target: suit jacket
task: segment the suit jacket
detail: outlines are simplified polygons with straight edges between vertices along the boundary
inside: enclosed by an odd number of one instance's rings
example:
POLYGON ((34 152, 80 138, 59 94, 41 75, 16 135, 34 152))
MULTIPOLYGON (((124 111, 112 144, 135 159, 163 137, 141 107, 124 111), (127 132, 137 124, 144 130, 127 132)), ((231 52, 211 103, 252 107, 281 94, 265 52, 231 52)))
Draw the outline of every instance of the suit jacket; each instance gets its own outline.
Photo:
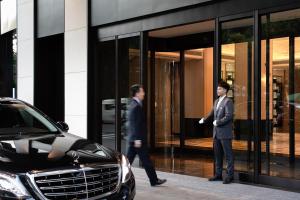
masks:
POLYGON ((132 99, 132 100, 129 107, 128 116, 128 140, 129 142, 133 142, 135 140, 142 140, 143 143, 146 143, 147 134, 146 119, 143 110, 142 106, 134 99, 132 99))
POLYGON ((217 105, 220 98, 219 98, 214 102, 214 106, 211 112, 210 113, 204 120, 205 123, 216 120, 216 122, 217 126, 214 126, 213 133, 213 138, 222 139, 231 139, 233 138, 232 129, 233 115, 234 109, 232 100, 228 97, 225 97, 222 101, 217 110, 217 105))

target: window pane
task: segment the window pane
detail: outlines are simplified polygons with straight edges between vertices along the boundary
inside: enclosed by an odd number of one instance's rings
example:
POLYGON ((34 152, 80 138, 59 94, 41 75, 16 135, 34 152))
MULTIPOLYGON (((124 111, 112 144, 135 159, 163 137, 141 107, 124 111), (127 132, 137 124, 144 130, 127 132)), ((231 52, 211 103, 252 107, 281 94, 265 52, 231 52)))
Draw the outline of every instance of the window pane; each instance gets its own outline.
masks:
POLYGON ((131 100, 130 87, 135 84, 139 84, 140 82, 140 37, 133 37, 131 38, 120 39, 118 44, 119 48, 119 82, 120 80, 119 86, 121 109, 121 152, 126 154, 126 147, 127 141, 126 143, 127 133, 127 116, 130 100, 131 100))
POLYGON ((2 35, 1 34, 0 51, 0 96, 5 97, 15 97, 16 79, 16 62, 17 56, 17 41, 16 30, 8 32, 2 35))
POLYGON ((208 177, 213 176, 213 141, 212 124, 199 125, 199 121, 202 117, 206 117, 213 107, 213 98, 215 92, 213 88, 213 56, 214 34, 215 20, 209 20, 190 24, 157 30, 149 32, 149 47, 151 51, 148 71, 149 75, 149 85, 152 93, 149 99, 152 120, 151 147, 154 151, 153 155, 155 159, 156 168, 164 170, 193 175, 208 177))
POLYGON ((253 17, 244 19, 226 22, 221 24, 222 30, 222 40, 221 53, 222 57, 221 74, 221 78, 230 85, 230 89, 227 95, 233 100, 234 106, 234 134, 233 147, 235 158, 235 170, 248 171, 253 171, 253 156, 252 158, 253 144, 252 140, 253 134, 253 56, 253 17))
POLYGON ((261 92, 262 122, 267 122, 268 126, 264 126, 264 130, 262 137, 262 173, 267 175, 294 178, 300 179, 300 172, 299 168, 300 162, 299 158, 300 154, 299 143, 300 145, 300 109, 299 105, 300 83, 300 32, 299 28, 300 24, 300 9, 274 13, 262 16, 261 51, 261 72, 262 76, 261 83, 261 92))
POLYGON ((116 141, 115 142, 116 137, 115 130, 116 109, 115 100, 116 96, 115 95, 115 86, 116 88, 115 81, 115 71, 116 73, 115 66, 115 40, 109 41, 101 42, 98 49, 99 55, 99 65, 100 69, 99 72, 98 77, 100 84, 100 90, 98 99, 102 106, 100 107, 101 126, 102 144, 110 148, 115 149, 116 141))

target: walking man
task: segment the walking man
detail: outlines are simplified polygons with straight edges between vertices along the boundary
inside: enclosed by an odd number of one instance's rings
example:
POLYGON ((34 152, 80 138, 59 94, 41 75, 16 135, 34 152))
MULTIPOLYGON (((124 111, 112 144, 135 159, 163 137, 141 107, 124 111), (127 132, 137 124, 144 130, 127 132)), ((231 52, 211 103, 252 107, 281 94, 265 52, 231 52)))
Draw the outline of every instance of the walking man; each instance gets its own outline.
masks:
POLYGON ((128 117, 128 143, 129 141, 127 156, 130 164, 132 164, 137 153, 142 162, 148 177, 150 181, 151 186, 155 186, 160 185, 166 182, 166 180, 158 179, 156 172, 150 158, 147 147, 147 137, 146 120, 144 115, 142 102, 143 102, 145 94, 144 90, 142 86, 137 84, 132 86, 131 89, 132 101, 130 105, 128 117))
POLYGON ((217 91, 218 99, 215 101, 213 109, 210 113, 206 118, 202 118, 199 122, 201 124, 211 122, 213 121, 214 128, 213 131, 213 140, 215 160, 215 173, 214 177, 210 178, 209 181, 222 181, 222 179, 224 184, 228 184, 232 182, 234 178, 234 164, 232 146, 232 137, 233 139, 232 130, 233 112, 234 108, 233 107, 233 103, 231 99, 227 97, 227 93, 230 87, 225 81, 221 81, 218 85, 217 91), (222 178, 223 158, 223 154, 225 154, 227 165, 227 175, 224 180, 222 178))

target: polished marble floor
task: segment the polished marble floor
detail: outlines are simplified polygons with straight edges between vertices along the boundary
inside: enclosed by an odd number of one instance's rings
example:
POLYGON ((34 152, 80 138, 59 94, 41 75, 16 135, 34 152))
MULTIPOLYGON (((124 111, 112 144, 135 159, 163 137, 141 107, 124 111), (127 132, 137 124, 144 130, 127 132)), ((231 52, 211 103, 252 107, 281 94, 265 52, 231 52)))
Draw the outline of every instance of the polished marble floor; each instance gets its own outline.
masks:
MULTIPOLYGON (((182 153, 178 155, 174 156, 168 154, 155 152, 150 155, 154 163, 156 169, 166 172, 188 175, 207 178, 213 176, 213 156, 204 155, 192 153, 182 153)), ((298 158, 294 164, 290 164, 288 158, 276 157, 271 157, 269 164, 269 171, 267 171, 267 162, 263 161, 261 166, 262 170, 262 174, 266 175, 279 177, 300 179, 300 161, 298 158)), ((241 159, 236 156, 235 161, 235 171, 249 172, 253 172, 253 162, 249 163, 241 159)), ((223 168, 226 169, 226 165, 224 160, 224 164, 223 168)), ((137 163, 133 166, 139 166, 137 163)))
MULTIPOLYGON (((271 141, 270 142, 270 153, 275 154, 284 155, 288 156, 289 154, 289 134, 287 133, 273 133, 273 136, 271 141)), ((186 139, 185 142, 185 146, 188 148, 201 148, 212 149, 212 138, 194 138, 190 139, 186 139)), ((248 142, 244 140, 233 140, 233 149, 236 150, 240 151, 244 151, 248 150, 248 142)), ((163 146, 171 146, 169 145, 179 146, 180 142, 178 137, 173 139, 174 140, 162 141, 157 142, 158 145, 163 146)), ((300 156, 300 133, 296 133, 295 136, 295 154, 296 156, 300 156)), ((267 142, 263 141, 261 142, 262 152, 266 152, 266 143, 267 142)), ((252 141, 252 150, 254 149, 253 145, 254 145, 252 141)))
MULTIPOLYGON (((157 169, 162 171, 195 176, 202 177, 209 177, 213 175, 213 165, 212 142, 212 138, 200 138, 198 139, 187 139, 185 142, 185 149, 207 149, 211 151, 210 154, 185 151, 179 153, 173 154, 166 150, 166 151, 153 152, 151 155, 157 169)), ((272 141, 270 143, 270 150, 271 154, 269 162, 267 162, 266 154, 262 154, 262 173, 267 175, 280 177, 300 179, 300 134, 296 133, 296 149, 295 147, 296 162, 292 164, 289 161, 289 136, 285 133, 274 133, 272 141)), ((235 170, 240 171, 253 172, 253 156, 247 161, 247 141, 235 140, 233 142, 233 147, 235 151, 235 170)), ((160 146, 169 146, 179 147, 179 140, 161 142, 160 146)), ((262 153, 266 152, 265 146, 265 142, 262 142, 262 153)), ((226 167, 224 161, 224 168, 226 167)))
POLYGON ((159 153, 152 153, 151 155, 156 169, 167 172, 175 173, 180 174, 184 174, 193 176, 204 177, 211 177, 213 174, 213 161, 214 163, 212 156, 194 155, 182 154, 178 156, 173 157, 170 155, 159 153))

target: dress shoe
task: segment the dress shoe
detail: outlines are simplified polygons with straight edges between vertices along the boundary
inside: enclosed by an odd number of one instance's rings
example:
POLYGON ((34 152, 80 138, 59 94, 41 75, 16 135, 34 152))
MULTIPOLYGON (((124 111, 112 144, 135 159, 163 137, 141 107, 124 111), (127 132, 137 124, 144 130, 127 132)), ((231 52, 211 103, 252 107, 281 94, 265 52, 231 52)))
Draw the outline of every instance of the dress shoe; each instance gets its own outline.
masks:
POLYGON ((226 177, 223 182, 223 184, 229 184, 233 182, 234 178, 232 177, 226 177))
POLYGON ((214 177, 207 179, 210 181, 222 181, 222 177, 220 176, 214 176, 214 177))
POLYGON ((165 179, 159 179, 155 182, 157 183, 151 184, 151 186, 156 186, 164 184, 167 180, 165 179))

